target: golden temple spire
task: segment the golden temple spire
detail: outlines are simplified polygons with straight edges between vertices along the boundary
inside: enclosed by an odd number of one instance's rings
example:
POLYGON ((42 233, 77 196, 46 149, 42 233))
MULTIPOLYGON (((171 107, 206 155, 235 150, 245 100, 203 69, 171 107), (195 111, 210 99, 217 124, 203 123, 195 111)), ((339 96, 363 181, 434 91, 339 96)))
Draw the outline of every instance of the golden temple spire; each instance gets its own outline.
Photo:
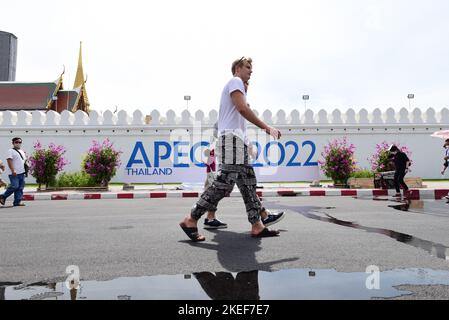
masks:
POLYGON ((80 42, 79 58, 76 76, 74 84, 74 89, 80 89, 80 94, 79 92, 78 98, 74 107, 72 110, 74 112, 78 110, 82 110, 86 112, 90 112, 90 104, 88 100, 85 83, 86 83, 87 79, 84 78, 84 74, 82 60, 82 42, 80 42))
POLYGON ((82 60, 82 42, 80 42, 79 57, 78 65, 77 70, 76 76, 74 84, 74 88, 78 88, 82 86, 84 83, 84 74, 82 60))

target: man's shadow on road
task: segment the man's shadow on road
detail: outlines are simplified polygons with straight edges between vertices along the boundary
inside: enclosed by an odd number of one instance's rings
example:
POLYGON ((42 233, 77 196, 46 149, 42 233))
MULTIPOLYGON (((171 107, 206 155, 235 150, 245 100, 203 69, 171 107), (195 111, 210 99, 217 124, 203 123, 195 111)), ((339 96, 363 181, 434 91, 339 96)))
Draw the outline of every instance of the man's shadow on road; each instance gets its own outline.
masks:
POLYGON ((272 266, 284 262, 295 261, 299 258, 290 258, 275 260, 259 263, 256 258, 256 253, 262 249, 261 243, 263 239, 257 238, 251 238, 248 234, 219 230, 208 230, 215 236, 210 240, 216 243, 195 243, 191 241, 179 241, 200 248, 216 251, 219 262, 223 267, 230 272, 204 272, 194 273, 195 277, 205 292, 211 299, 218 300, 260 300, 259 292, 258 272, 263 271, 272 272, 272 266), (235 279, 231 272, 238 272, 235 279))
MULTIPOLYGON (((207 230, 215 236, 210 241, 215 243, 198 242, 194 242, 187 240, 179 241, 195 247, 210 250, 215 250, 217 253, 218 260, 223 268, 231 272, 238 272, 252 270, 257 270, 271 272, 273 265, 285 262, 295 261, 299 259, 298 257, 275 260, 259 263, 256 258, 256 253, 262 249, 262 239, 258 238, 253 238, 247 233, 242 233, 220 230, 207 230)), ((270 239, 275 241, 277 240, 272 238, 270 239)))

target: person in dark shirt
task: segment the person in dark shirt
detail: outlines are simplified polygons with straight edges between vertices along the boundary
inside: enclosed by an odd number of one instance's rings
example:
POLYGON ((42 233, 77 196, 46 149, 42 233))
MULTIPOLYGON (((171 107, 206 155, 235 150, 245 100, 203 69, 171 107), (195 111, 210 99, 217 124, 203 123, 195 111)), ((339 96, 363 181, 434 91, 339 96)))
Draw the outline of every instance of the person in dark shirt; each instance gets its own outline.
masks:
POLYGON ((400 188, 402 186, 404 190, 404 197, 408 196, 408 192, 409 188, 404 181, 404 178, 409 169, 411 162, 408 157, 405 153, 400 151, 398 147, 394 145, 389 148, 390 156, 395 164, 395 168, 394 183, 396 191, 396 197, 401 197, 400 188))

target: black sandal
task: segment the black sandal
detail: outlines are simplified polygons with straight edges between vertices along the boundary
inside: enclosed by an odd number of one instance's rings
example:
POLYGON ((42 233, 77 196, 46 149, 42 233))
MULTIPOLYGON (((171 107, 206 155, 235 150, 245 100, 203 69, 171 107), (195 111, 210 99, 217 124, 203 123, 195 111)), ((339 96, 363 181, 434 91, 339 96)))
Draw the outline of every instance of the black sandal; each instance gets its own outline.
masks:
POLYGON ((276 230, 269 230, 268 228, 264 228, 260 233, 256 234, 252 234, 251 236, 255 238, 272 237, 274 237, 279 236, 280 232, 276 230))
POLYGON ((205 241, 205 238, 201 239, 200 240, 201 235, 198 232, 198 228, 196 227, 187 227, 183 224, 179 224, 182 229, 186 234, 192 241, 197 242, 205 241))

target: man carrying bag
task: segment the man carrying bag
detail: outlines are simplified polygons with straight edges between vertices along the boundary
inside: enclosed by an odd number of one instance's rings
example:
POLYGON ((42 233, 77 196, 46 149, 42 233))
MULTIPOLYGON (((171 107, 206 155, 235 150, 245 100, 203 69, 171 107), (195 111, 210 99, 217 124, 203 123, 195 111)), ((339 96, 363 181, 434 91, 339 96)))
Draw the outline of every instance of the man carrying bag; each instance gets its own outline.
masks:
POLYGON ((28 173, 28 166, 26 163, 26 156, 25 151, 21 150, 22 142, 22 138, 12 138, 13 148, 8 150, 7 161, 9 170, 9 174, 10 184, 4 194, 0 195, 0 202, 3 206, 7 198, 14 193, 14 199, 13 206, 26 206, 21 202, 23 197, 23 192, 25 185, 25 178, 28 173))

